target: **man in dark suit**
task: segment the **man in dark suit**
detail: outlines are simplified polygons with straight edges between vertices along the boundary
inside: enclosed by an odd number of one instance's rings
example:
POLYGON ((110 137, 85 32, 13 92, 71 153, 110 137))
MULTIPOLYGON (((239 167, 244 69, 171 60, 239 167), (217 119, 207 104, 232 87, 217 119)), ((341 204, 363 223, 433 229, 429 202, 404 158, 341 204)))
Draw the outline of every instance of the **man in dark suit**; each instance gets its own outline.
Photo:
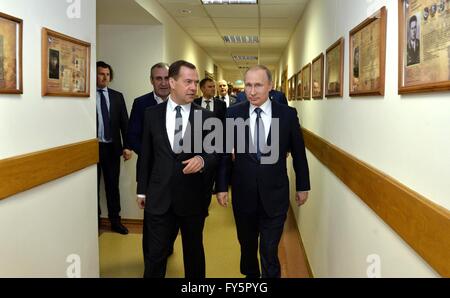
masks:
MULTIPOLYGON (((270 100, 275 101, 279 103, 288 105, 288 102, 286 97, 284 93, 273 89, 269 92, 269 96, 270 100)), ((247 97, 244 90, 244 92, 240 92, 237 96, 237 101, 238 103, 247 101, 247 97)))
POLYGON ((418 22, 417 17, 414 15, 410 18, 409 23, 409 39, 407 45, 407 66, 414 65, 420 63, 420 41, 418 37, 417 38, 418 26, 418 22))
POLYGON ((167 102, 147 109, 145 113, 144 129, 140 160, 137 198, 139 206, 144 209, 144 227, 147 235, 144 246, 148 246, 148 251, 145 256, 145 270, 144 277, 164 277, 166 272, 167 252, 172 244, 172 235, 180 229, 182 237, 185 274, 186 278, 205 278, 205 259, 202 235, 208 207, 204 195, 204 173, 217 166, 217 159, 216 154, 208 154, 201 144, 194 143, 200 139, 202 144, 207 132, 203 130, 203 123, 214 115, 193 103, 197 90, 198 74, 194 65, 185 61, 177 61, 170 66, 169 71, 170 96, 167 102))
MULTIPOLYGON (((214 97, 216 93, 215 82, 209 78, 204 78, 200 83, 200 88, 202 92, 203 96, 194 100, 195 103, 205 109, 213 112, 215 117, 221 120, 221 121, 224 126, 226 111, 227 107, 225 102, 219 99, 214 97)), ((211 199, 211 195, 215 193, 214 185, 216 178, 216 172, 210 172, 205 174, 205 185, 207 185, 206 198, 209 202, 211 199)))
POLYGON ((225 155, 221 162, 217 187, 217 196, 219 204, 226 207, 228 203, 228 183, 231 177, 233 199, 232 204, 237 229, 238 239, 241 246, 241 273, 249 277, 260 277, 260 270, 257 257, 258 249, 258 236, 260 251, 262 278, 276 278, 281 276, 280 265, 278 258, 278 248, 289 206, 289 182, 286 167, 287 152, 291 153, 296 174, 296 199, 298 207, 306 202, 310 188, 309 175, 304 143, 296 110, 288 106, 269 99, 269 92, 272 88, 272 76, 269 70, 264 66, 256 66, 249 69, 245 76, 245 90, 249 101, 235 105, 227 110, 227 121, 245 120, 250 122, 242 128, 238 124, 233 126, 234 136, 230 145, 230 139, 227 139, 227 152, 235 152, 234 165, 230 154, 225 155), (244 137, 238 137, 240 132, 244 132, 244 137))
POLYGON ((229 91, 228 83, 224 80, 219 80, 218 83, 219 90, 219 94, 218 98, 226 103, 227 108, 237 103, 237 101, 236 97, 229 95, 228 91, 229 91))
MULTIPOLYGON (((120 212, 121 209, 120 204, 119 179, 120 171, 120 155, 127 161, 132 157, 132 152, 127 147, 125 138, 128 124, 128 115, 123 94, 107 87, 113 78, 113 72, 111 66, 100 60, 97 64, 97 133, 99 141, 99 162, 97 166, 98 170, 98 190, 102 173, 103 173, 108 211, 108 215, 111 225, 112 230, 121 234, 128 234, 128 229, 121 223, 120 212), (122 138, 124 144, 122 146, 122 138)), ((98 210, 100 218, 100 204, 98 210)))
POLYGON ((141 147, 143 128, 145 110, 149 107, 162 103, 166 101, 170 93, 168 71, 169 65, 165 63, 158 63, 151 67, 150 76, 150 81, 153 87, 153 92, 151 92, 135 99, 131 110, 127 136, 128 144, 135 153, 139 155, 141 147))

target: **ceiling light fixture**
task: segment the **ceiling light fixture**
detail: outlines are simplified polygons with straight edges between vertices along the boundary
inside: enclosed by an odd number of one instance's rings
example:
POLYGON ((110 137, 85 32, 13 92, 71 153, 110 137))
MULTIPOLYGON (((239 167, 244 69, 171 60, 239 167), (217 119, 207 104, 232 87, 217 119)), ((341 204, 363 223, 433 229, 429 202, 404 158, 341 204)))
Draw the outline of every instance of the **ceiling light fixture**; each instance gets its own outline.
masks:
POLYGON ((204 5, 219 4, 258 4, 258 0, 201 0, 204 5))
POLYGON ((258 60, 258 57, 256 56, 244 56, 234 55, 233 58, 234 60, 239 61, 253 61, 258 60))
POLYGON ((242 44, 254 44, 259 43, 259 39, 258 36, 243 36, 229 35, 225 35, 227 36, 223 36, 225 43, 242 44))

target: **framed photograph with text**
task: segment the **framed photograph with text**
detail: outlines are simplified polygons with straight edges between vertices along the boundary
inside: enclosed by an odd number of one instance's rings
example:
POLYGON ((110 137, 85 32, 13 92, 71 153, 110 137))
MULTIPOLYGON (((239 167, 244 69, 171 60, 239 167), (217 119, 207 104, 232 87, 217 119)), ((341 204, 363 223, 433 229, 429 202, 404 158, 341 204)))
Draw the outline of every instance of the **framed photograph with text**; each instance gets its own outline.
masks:
POLYGON ((323 85, 324 79, 323 81, 324 73, 324 56, 322 52, 318 57, 313 60, 312 65, 312 98, 315 99, 323 99, 323 85))
POLYGON ((23 32, 23 21, 20 19, 6 14, 0 13, 0 93, 7 94, 23 94, 22 69, 22 54, 23 32))
POLYGON ((385 89, 385 71, 386 49, 386 32, 387 12, 384 6, 380 10, 353 29, 350 33, 350 62, 349 72, 350 78, 349 82, 350 86, 350 96, 384 95, 385 89))
POLYGON ((311 65, 310 63, 303 67, 302 72, 302 98, 307 100, 311 99, 311 65))
POLYGON ((296 96, 297 100, 302 100, 302 73, 300 70, 297 74, 297 81, 296 92, 296 96))
POLYGON ((90 43, 85 42, 51 30, 43 27, 42 32, 42 96, 49 96, 86 97, 90 97, 90 59, 91 47, 90 43))
POLYGON ((398 0, 399 8, 399 58, 398 93, 401 94, 450 90, 450 34, 450 2, 447 0, 415 0, 414 2, 405 0, 398 0))
POLYGON ((344 67, 344 38, 341 38, 328 48, 326 52, 326 61, 325 84, 325 96, 329 98, 332 97, 343 97, 343 89, 344 67))

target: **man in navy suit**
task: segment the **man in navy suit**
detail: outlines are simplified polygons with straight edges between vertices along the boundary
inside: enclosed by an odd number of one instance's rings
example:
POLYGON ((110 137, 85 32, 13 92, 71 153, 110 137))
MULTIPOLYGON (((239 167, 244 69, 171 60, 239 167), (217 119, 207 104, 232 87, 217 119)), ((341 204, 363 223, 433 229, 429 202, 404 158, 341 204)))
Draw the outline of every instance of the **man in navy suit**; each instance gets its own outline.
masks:
POLYGON ((139 155, 141 150, 143 127, 145 110, 149 107, 156 105, 165 101, 169 95, 170 91, 168 73, 169 65, 165 63, 158 63, 151 68, 150 81, 153 86, 154 91, 137 98, 134 101, 130 116, 127 139, 130 147, 135 153, 139 155))
POLYGON ((258 252, 258 237, 259 241, 262 277, 267 278, 277 278, 281 276, 280 264, 278 257, 278 248, 289 206, 289 182, 286 166, 287 152, 291 153, 293 160, 293 165, 296 175, 296 192, 295 197, 298 207, 306 202, 310 188, 309 173, 304 144, 300 125, 296 109, 269 99, 269 92, 272 88, 272 74, 266 66, 256 66, 249 69, 245 76, 245 91, 249 101, 238 104, 228 108, 226 118, 227 122, 235 121, 232 127, 227 126, 227 149, 220 166, 217 184, 217 197, 219 204, 225 207, 228 205, 228 187, 230 179, 233 198, 232 202, 237 231, 238 239, 241 246, 241 260, 240 265, 241 273, 249 277, 260 277, 260 270, 257 256, 258 252), (234 152, 234 162, 232 157, 230 152, 234 152), (234 134, 232 138, 230 132, 230 128, 234 134))
MULTIPOLYGON (((288 102, 284 93, 276 90, 272 90, 269 92, 269 96, 270 100, 275 101, 276 101, 279 103, 288 105, 288 102)), ((237 101, 238 103, 247 101, 247 97, 245 93, 246 92, 240 92, 237 96, 237 101)))
MULTIPOLYGON (((121 234, 128 234, 128 230, 121 222, 120 213, 121 209, 120 204, 119 179, 120 173, 120 155, 127 161, 132 157, 132 153, 128 148, 125 137, 127 131, 128 115, 123 94, 107 87, 113 78, 113 71, 111 66, 100 60, 97 64, 97 134, 99 141, 99 162, 97 166, 98 172, 98 187, 100 184, 100 179, 103 173, 108 212, 108 216, 111 223, 112 230, 121 234)), ((100 218, 100 204, 98 210, 100 218)), ((98 199, 100 197, 98 191, 98 199)))

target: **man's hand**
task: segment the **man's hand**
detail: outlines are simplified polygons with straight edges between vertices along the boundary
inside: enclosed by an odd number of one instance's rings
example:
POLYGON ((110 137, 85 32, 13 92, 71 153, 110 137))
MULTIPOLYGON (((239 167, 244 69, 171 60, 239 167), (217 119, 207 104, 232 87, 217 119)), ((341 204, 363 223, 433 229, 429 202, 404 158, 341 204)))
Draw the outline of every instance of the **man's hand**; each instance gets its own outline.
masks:
POLYGON ((217 193, 217 195, 216 195, 219 205, 221 205, 223 207, 228 207, 228 192, 220 192, 222 193, 217 193))
POLYGON ((125 161, 127 161, 132 158, 132 151, 127 149, 124 149, 123 152, 123 157, 125 161))
POLYGON ((137 197, 137 201, 136 199, 139 208, 141 209, 145 209, 145 204, 146 198, 141 197, 137 197))
POLYGON ((199 172, 203 169, 204 165, 203 159, 199 156, 196 156, 188 160, 182 162, 182 164, 186 165, 184 169, 183 168, 183 173, 186 175, 190 174, 194 174, 199 172))
POLYGON ((296 194, 296 198, 297 206, 301 206, 305 204, 308 198, 308 196, 309 192, 297 192, 296 194))

